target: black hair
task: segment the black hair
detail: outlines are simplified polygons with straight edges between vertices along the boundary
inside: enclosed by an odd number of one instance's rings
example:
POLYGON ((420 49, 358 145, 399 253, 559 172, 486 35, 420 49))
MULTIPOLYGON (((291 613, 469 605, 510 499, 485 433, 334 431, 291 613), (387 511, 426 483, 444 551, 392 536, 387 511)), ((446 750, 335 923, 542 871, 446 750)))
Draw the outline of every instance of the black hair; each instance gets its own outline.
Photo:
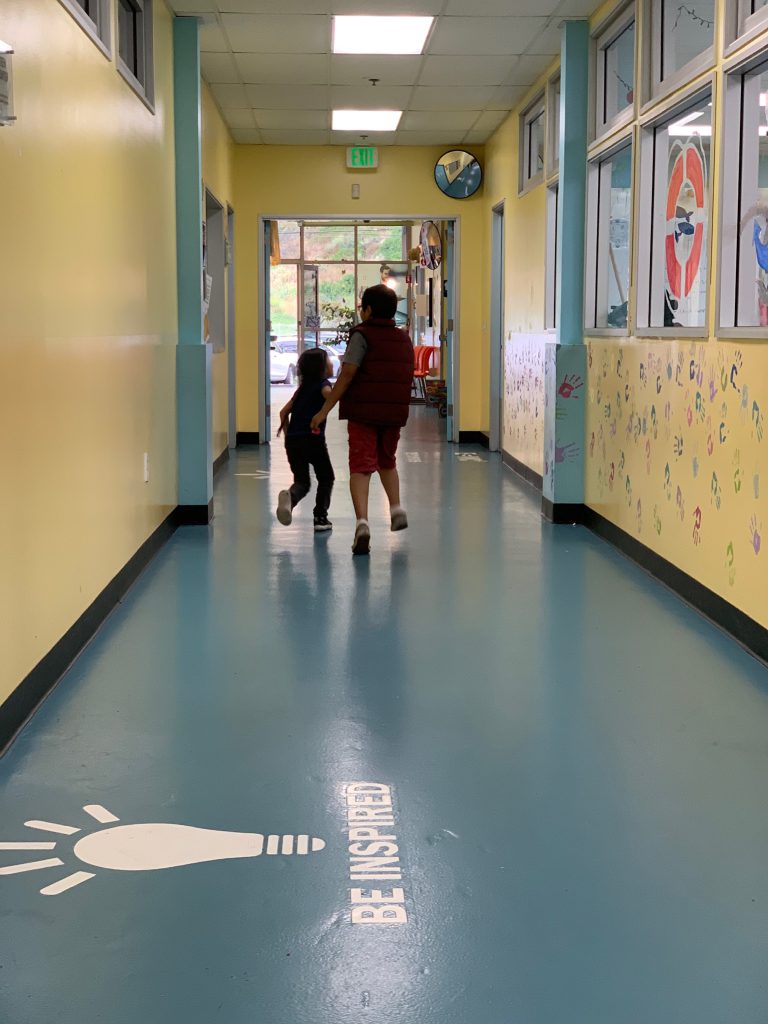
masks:
POLYGON ((368 288, 364 291, 361 301, 362 309, 370 308, 373 317, 377 319, 393 319, 397 309, 398 299, 394 290, 383 284, 379 284, 368 288))
POLYGON ((306 350, 300 355, 297 366, 297 370, 301 385, 322 382, 326 377, 326 351, 321 348, 311 348, 306 350))

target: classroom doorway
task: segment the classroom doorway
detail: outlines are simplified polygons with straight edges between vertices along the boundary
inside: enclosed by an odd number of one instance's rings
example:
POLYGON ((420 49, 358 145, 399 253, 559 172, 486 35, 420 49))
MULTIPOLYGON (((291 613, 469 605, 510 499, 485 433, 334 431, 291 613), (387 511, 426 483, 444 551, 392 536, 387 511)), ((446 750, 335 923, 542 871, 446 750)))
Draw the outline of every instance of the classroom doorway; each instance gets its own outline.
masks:
POLYGON ((490 314, 490 384, 489 407, 489 450, 498 451, 502 448, 503 408, 502 394, 504 375, 503 371, 504 349, 504 202, 492 209, 491 307, 490 314))

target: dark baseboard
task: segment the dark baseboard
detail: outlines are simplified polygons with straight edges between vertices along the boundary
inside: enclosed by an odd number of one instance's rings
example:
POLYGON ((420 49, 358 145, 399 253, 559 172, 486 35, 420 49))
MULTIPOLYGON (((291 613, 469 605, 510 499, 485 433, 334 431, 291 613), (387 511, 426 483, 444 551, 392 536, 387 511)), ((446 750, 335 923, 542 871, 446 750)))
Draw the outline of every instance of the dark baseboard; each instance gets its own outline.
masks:
POLYGON ((502 449, 502 463, 509 468, 528 483, 535 487, 537 490, 541 491, 543 486, 543 480, 541 475, 518 460, 502 449))
POLYGON ((92 638, 135 581, 180 524, 178 510, 176 508, 152 534, 67 632, 0 706, 0 754, 4 753, 16 735, 53 688, 75 659, 92 638))
POLYGON ((763 662, 768 664, 768 630, 714 592, 587 506, 583 506, 583 524, 628 557, 714 624, 726 632, 750 653, 763 662))
POLYGON ((178 526, 192 526, 207 525, 213 520, 213 510, 214 504, 213 497, 207 505, 179 505, 176 510, 178 518, 178 526))
POLYGON ((229 447, 226 447, 214 461, 213 466, 213 475, 215 476, 229 460, 230 456, 229 447))
POLYGON ((476 444, 488 449, 489 447, 489 435, 481 431, 459 431, 459 444, 476 444))
POLYGON ((251 445, 260 445, 259 432, 245 431, 238 431, 236 434, 236 443, 237 447, 251 445))
POLYGON ((580 503, 554 503, 546 498, 542 497, 542 515, 549 521, 555 524, 566 524, 568 525, 584 523, 585 515, 585 506, 580 503))

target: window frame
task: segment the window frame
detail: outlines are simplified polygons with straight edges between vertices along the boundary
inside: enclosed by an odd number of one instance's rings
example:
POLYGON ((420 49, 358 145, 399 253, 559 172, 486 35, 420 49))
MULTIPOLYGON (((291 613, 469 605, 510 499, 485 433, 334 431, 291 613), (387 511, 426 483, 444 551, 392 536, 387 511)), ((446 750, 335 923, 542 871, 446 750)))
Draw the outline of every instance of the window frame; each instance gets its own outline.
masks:
POLYGON ((557 308, 559 292, 559 282, 557 274, 557 245, 559 177, 548 183, 546 189, 546 226, 545 249, 545 300, 544 323, 546 332, 555 332, 557 328, 557 308))
POLYGON ((644 42, 641 58, 642 67, 643 103, 641 109, 642 114, 669 99, 695 79, 712 70, 716 62, 717 18, 717 9, 714 20, 712 44, 682 67, 667 77, 663 77, 662 56, 663 22, 663 11, 662 6, 665 0, 648 0, 642 6, 643 12, 643 34, 644 42))
POLYGON ((522 196, 544 182, 546 166, 547 118, 546 107, 546 91, 544 90, 527 106, 519 116, 519 182, 518 195, 522 196), (544 167, 534 175, 528 176, 526 171, 530 161, 530 127, 539 117, 543 117, 544 167))
POLYGON ((630 337, 633 332, 633 301, 632 288, 634 265, 636 254, 635 244, 636 176, 636 151, 637 141, 635 129, 631 129, 589 158, 587 169, 587 214, 585 270, 585 335, 599 337, 630 337), (599 260, 600 228, 601 220, 598 205, 605 201, 601 189, 602 167, 625 149, 629 149, 631 156, 631 203, 629 249, 629 280, 627 284, 627 326, 623 328, 601 327, 597 325, 598 291, 601 285, 601 274, 599 260))
POLYGON ((708 190, 709 210, 714 211, 712 160, 717 134, 717 97, 715 74, 711 75, 693 85, 682 95, 669 102, 642 123, 636 140, 637 152, 634 164, 637 180, 635 210, 635 246, 633 255, 635 272, 636 290, 634 305, 634 337, 666 339, 670 338, 708 340, 712 335, 711 281, 715 269, 713 265, 713 240, 716 233, 714 217, 710 219, 706 245, 708 274, 704 323, 696 327, 660 327, 651 325, 654 196, 656 185, 656 131, 705 100, 712 102, 712 128, 708 190))
POLYGON ((559 175, 559 138, 561 93, 560 95, 561 73, 559 71, 548 80, 546 88, 546 112, 545 177, 548 182, 559 175))
POLYGON ((78 24, 107 59, 112 60, 112 5, 111 0, 95 0, 98 16, 94 20, 86 11, 82 4, 75 0, 58 0, 62 6, 78 24))
POLYGON ((751 6, 751 0, 726 0, 725 13, 724 44, 724 56, 728 57, 752 41, 768 28, 768 5, 757 12, 747 14, 746 9, 751 6))
POLYGON ((748 52, 724 65, 722 136, 720 160, 720 217, 718 227, 717 275, 715 336, 721 338, 765 340, 768 336, 768 327, 738 325, 740 301, 740 226, 746 199, 744 191, 746 187, 742 167, 744 156, 744 137, 742 132, 744 101, 744 79, 756 72, 768 72, 768 46, 763 41, 750 47, 748 52))
POLYGON ((623 4, 606 19, 599 24, 592 35, 591 44, 591 65, 593 81, 590 96, 592 108, 590 112, 591 133, 593 141, 599 142, 622 130, 634 121, 636 114, 640 65, 638 40, 639 34, 638 15, 635 0, 623 4), (605 90, 605 57, 607 49, 625 32, 633 22, 635 26, 635 37, 633 102, 614 117, 607 121, 602 118, 601 112, 604 108, 605 90))
MULTIPOLYGON (((119 14, 115 15, 115 30, 116 34, 115 53, 118 71, 127 83, 151 111, 155 113, 154 98, 154 13, 153 0, 125 0, 141 17, 141 46, 137 52, 137 64, 143 73, 139 78, 123 59, 120 50, 120 27, 119 14)), ((121 0, 116 0, 117 7, 121 4, 121 0)))

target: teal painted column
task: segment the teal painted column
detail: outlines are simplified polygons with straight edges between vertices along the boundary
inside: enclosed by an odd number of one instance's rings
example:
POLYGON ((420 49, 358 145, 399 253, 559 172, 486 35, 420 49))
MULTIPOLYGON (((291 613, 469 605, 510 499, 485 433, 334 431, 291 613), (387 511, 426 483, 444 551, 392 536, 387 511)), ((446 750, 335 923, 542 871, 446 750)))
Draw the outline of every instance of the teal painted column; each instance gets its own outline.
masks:
POLYGON ((586 385, 586 350, 584 344, 584 278, 588 116, 589 102, 589 27, 587 21, 566 21, 562 26, 559 146, 558 229, 556 271, 559 289, 556 301, 557 340, 547 345, 545 364, 545 458, 543 485, 543 513, 554 522, 573 522, 581 519, 584 496, 584 448, 586 385))
POLYGON ((174 105, 178 306, 177 391, 178 467, 179 502, 183 522, 205 524, 212 518, 213 490, 211 438, 212 414, 210 346, 204 343, 202 301, 202 217, 201 90, 198 23, 196 18, 175 17, 173 28, 174 56, 174 105))

